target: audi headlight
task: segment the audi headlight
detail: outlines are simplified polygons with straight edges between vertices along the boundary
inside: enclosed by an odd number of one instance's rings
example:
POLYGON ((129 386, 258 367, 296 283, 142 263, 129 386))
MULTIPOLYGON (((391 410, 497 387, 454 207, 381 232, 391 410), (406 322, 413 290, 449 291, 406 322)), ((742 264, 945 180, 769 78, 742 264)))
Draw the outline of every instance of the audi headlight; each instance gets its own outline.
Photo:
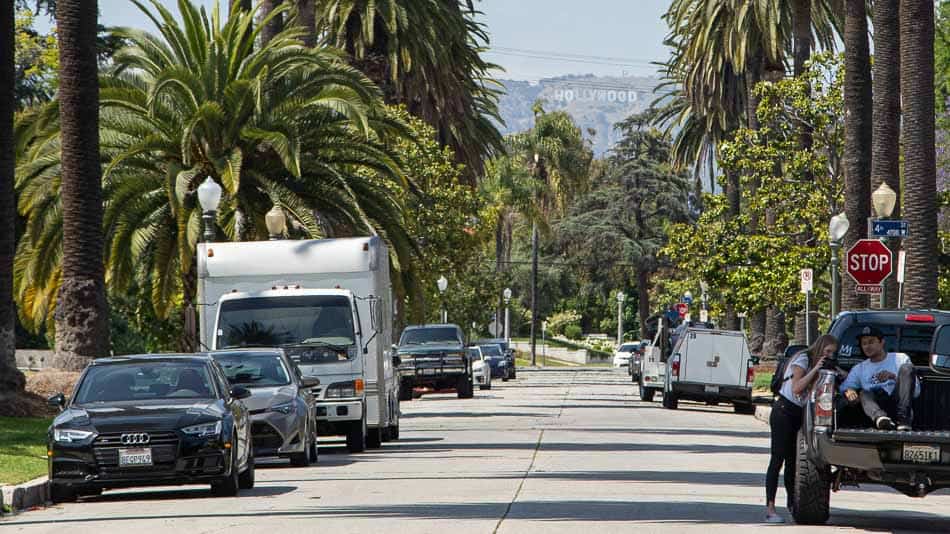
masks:
POLYGON ((54 441, 61 443, 73 443, 83 441, 93 436, 94 432, 82 430, 70 429, 58 429, 54 429, 54 441))
POLYGON ((207 437, 220 435, 222 426, 221 421, 210 423, 206 423, 185 427, 181 429, 182 432, 190 436, 197 437, 207 437))
POLYGON ((271 406, 269 408, 270 411, 277 412, 281 413, 285 415, 289 414, 295 410, 295 405, 294 401, 287 402, 271 406))
POLYGON ((355 397, 362 394, 364 388, 362 378, 351 381, 333 383, 327 388, 325 398, 338 398, 355 397))

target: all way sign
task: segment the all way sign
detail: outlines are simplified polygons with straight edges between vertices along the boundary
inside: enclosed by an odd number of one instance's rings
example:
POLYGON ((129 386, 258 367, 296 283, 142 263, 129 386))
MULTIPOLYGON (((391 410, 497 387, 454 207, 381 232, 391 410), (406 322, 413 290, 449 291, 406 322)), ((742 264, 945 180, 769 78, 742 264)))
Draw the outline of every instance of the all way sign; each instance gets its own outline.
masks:
POLYGON ((856 242, 846 255, 846 271, 856 283, 858 292, 876 294, 880 293, 880 285, 893 271, 891 251, 881 241, 874 239, 864 239, 856 242))

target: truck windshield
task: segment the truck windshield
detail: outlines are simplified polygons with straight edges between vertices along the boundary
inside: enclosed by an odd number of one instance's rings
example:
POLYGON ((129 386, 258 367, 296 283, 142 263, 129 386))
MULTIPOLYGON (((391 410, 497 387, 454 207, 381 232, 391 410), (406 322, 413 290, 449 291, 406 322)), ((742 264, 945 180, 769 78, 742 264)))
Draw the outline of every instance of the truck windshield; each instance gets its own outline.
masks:
POLYGON ((462 344, 458 329, 449 327, 439 327, 437 328, 422 328, 406 330, 403 334, 400 344, 405 345, 442 344, 462 344))
POLYGON ((354 325, 349 299, 343 296, 303 295, 299 296, 266 297, 226 300, 221 303, 218 320, 216 349, 247 347, 272 347, 290 345, 324 346, 339 350, 345 360, 354 352, 346 349, 355 344, 354 325))

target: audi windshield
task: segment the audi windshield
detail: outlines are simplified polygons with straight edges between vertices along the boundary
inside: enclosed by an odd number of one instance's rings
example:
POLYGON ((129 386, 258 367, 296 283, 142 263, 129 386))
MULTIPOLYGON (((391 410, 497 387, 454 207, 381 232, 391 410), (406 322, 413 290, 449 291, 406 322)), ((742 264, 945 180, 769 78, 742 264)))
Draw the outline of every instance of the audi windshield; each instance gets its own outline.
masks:
POLYGON ((81 405, 116 402, 141 401, 160 399, 202 399, 217 398, 214 385, 206 365, 192 362, 167 362, 157 361, 148 363, 136 362, 127 364, 92 366, 85 375, 75 395, 74 404, 81 405))
POLYGON ((346 350, 355 343, 354 322, 349 300, 342 296, 312 295, 237 299, 221 301, 217 330, 217 349, 249 347, 272 347, 296 345, 307 345, 334 349, 334 355, 347 359, 352 351, 346 350))

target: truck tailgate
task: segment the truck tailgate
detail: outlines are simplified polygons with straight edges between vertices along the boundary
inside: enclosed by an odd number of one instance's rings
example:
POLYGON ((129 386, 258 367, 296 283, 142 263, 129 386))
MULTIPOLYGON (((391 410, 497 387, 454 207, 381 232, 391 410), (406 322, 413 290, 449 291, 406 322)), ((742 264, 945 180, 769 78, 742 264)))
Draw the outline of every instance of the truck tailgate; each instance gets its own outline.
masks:
POLYGON ((835 441, 866 443, 933 443, 950 444, 950 431, 891 431, 866 428, 845 428, 835 430, 833 437, 835 441))
POLYGON ((697 383, 741 386, 745 385, 749 354, 744 336, 730 333, 711 331, 689 331, 682 347, 680 381, 697 383))

